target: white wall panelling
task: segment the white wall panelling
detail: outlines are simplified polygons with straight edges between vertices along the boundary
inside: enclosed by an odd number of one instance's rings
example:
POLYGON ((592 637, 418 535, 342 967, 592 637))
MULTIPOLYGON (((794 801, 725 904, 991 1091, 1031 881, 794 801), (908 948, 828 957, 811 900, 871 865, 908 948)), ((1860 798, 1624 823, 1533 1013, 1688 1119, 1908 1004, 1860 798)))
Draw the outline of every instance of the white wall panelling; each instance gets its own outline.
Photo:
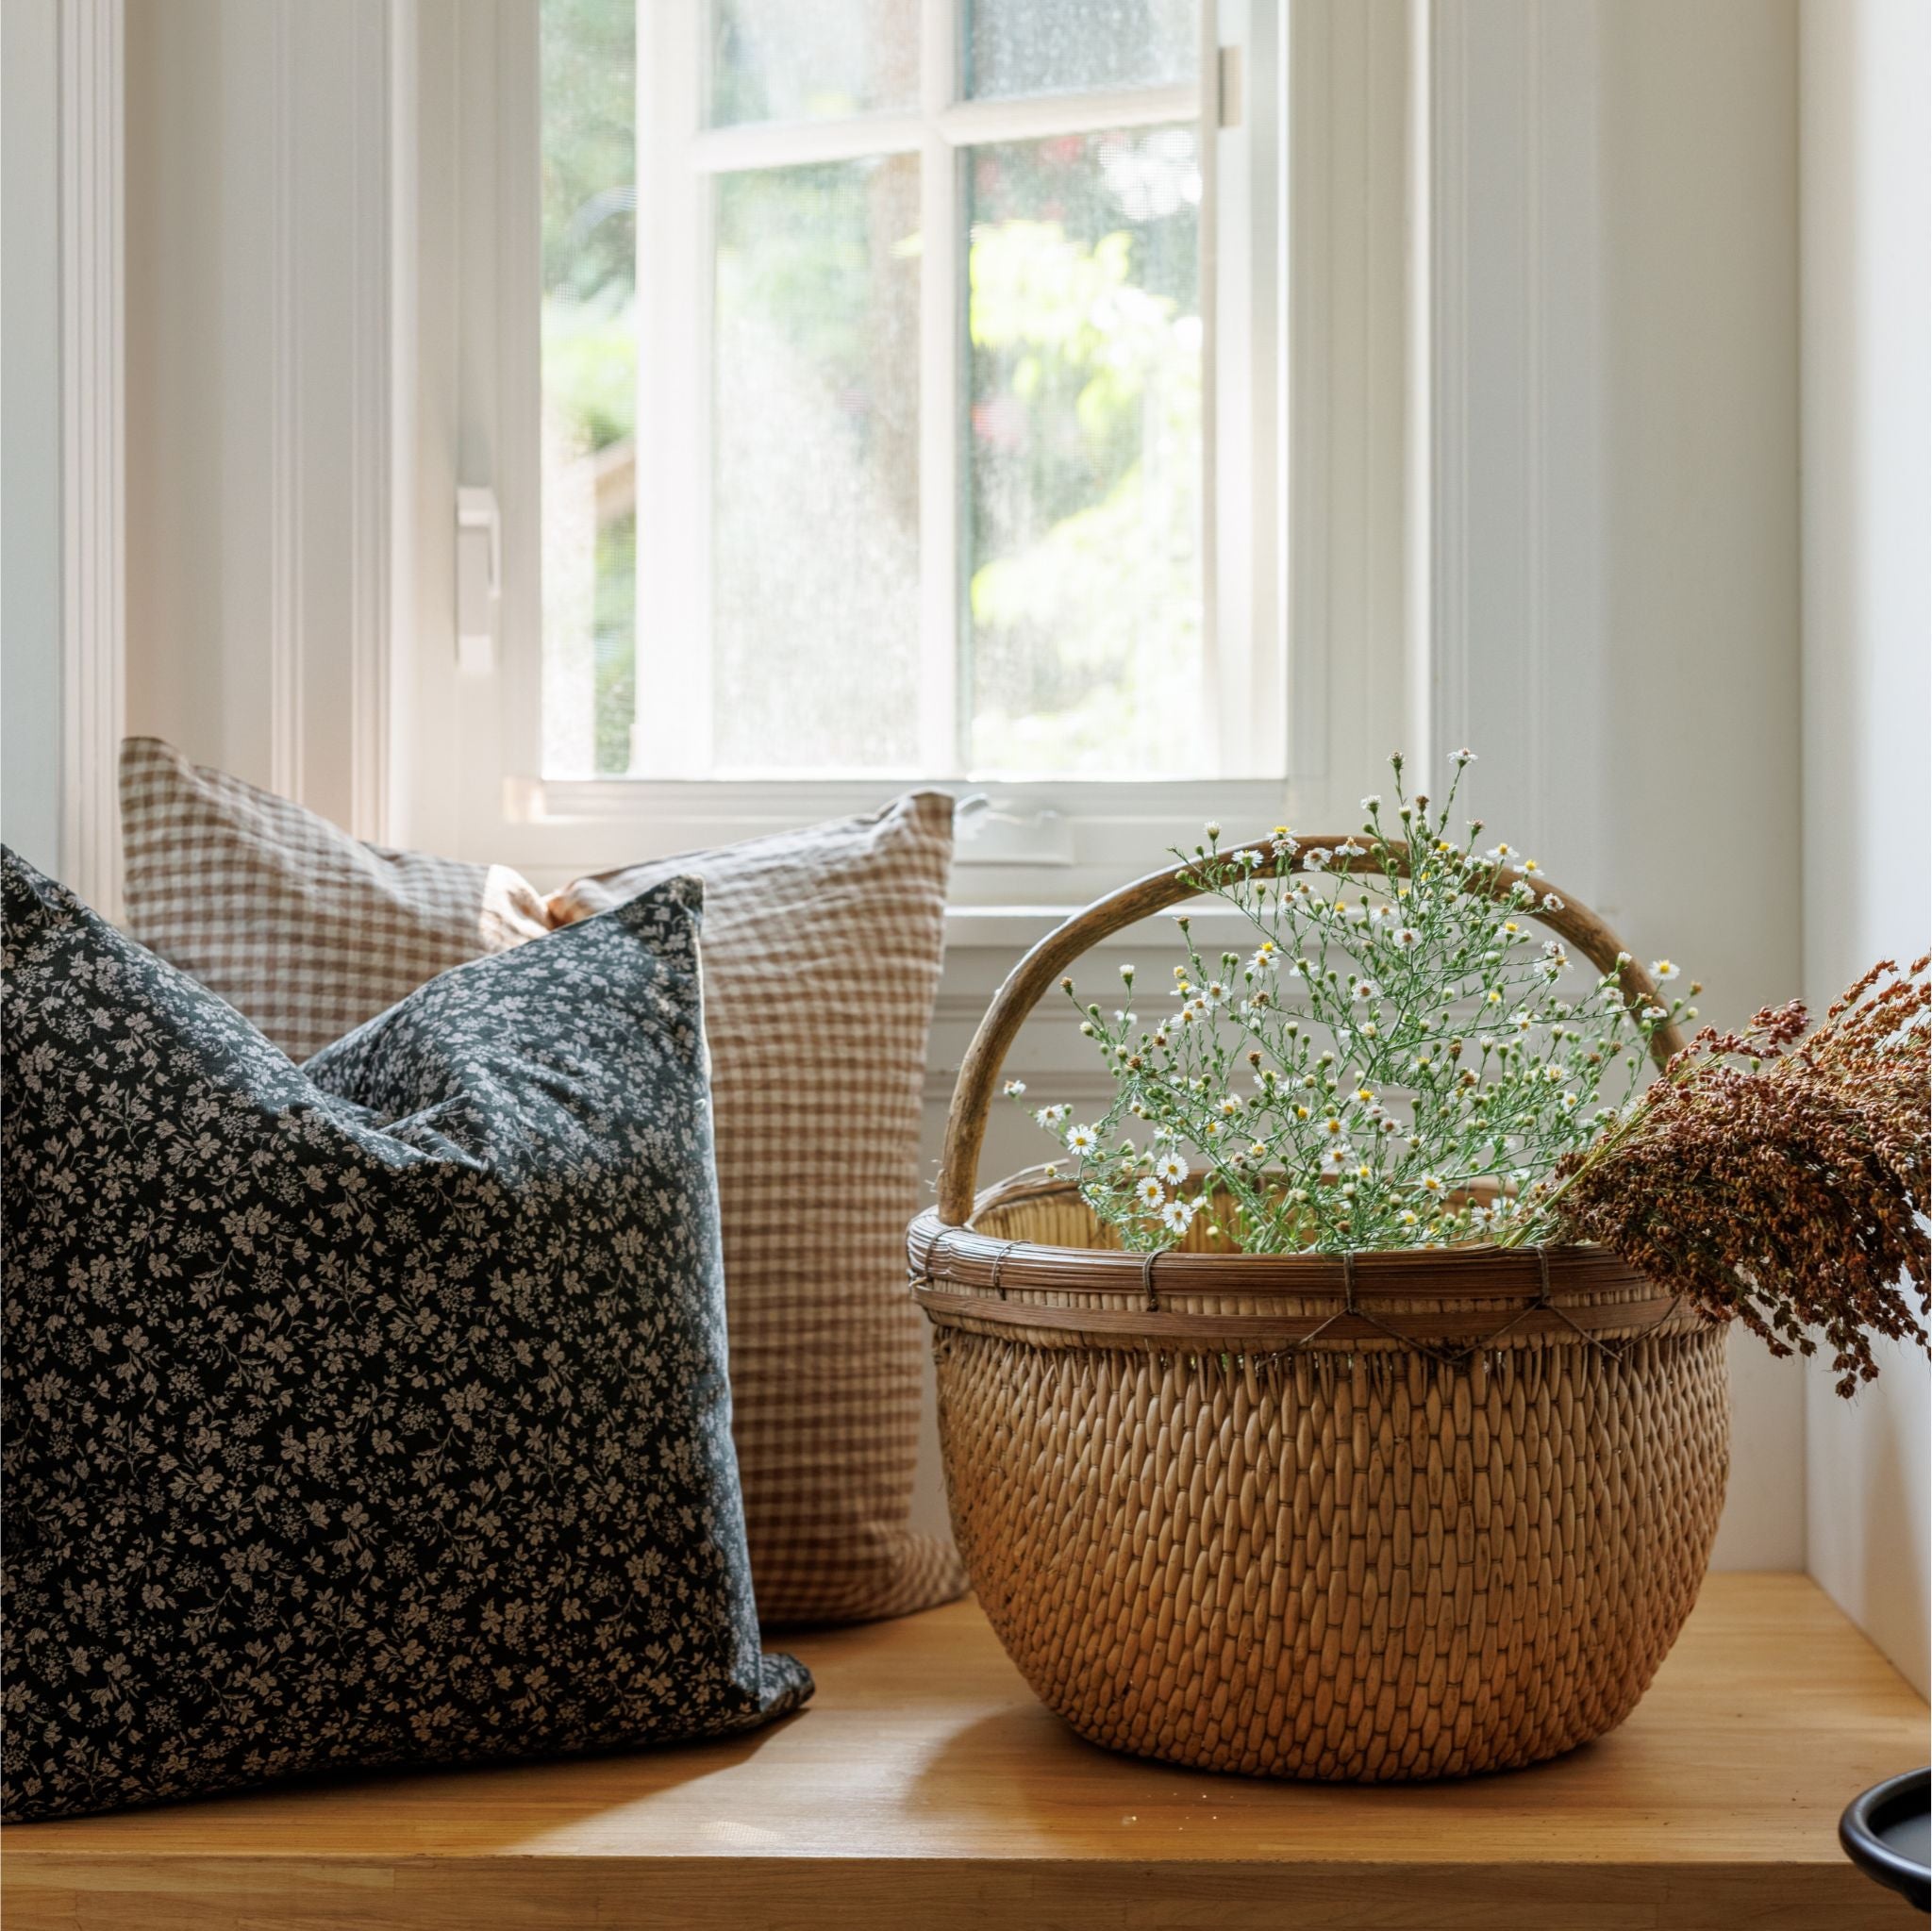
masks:
POLYGON ((5 10, 4 41, 6 373, 4 583, 5 828, 8 839, 111 917, 118 915, 120 865, 114 770, 123 696, 123 0, 28 0, 5 10))
POLYGON ((60 15, 60 175, 62 687, 61 873, 78 893, 110 918, 120 915, 120 841, 114 770, 124 709, 123 116, 124 21, 121 0, 62 0, 60 15))
MULTIPOLYGON (((1932 774, 1927 750, 1932 607, 1926 536, 1932 529, 1932 391, 1926 361, 1932 336, 1932 19, 1922 0, 1806 0, 1802 22, 1805 991, 1817 1009, 1880 956, 1907 963, 1932 941, 1926 832, 1932 827, 1932 774)), ((1928 1625, 1932 1625, 1932 1484, 1927 1484, 1932 1373, 1919 1353, 1888 1349, 1879 1379, 1850 1404, 1837 1398, 1822 1367, 1807 1382, 1808 1568, 1924 1693, 1928 1689, 1928 1625)))
POLYGON ((60 0, 10 0, 0 11, 0 415, 6 425, 0 443, 0 837, 32 862, 49 871, 59 871, 62 774, 62 502, 56 482, 61 468, 60 167, 60 0))
POLYGON ((291 793, 367 836, 384 835, 389 815, 394 544, 410 456, 392 433, 394 303, 390 228, 412 176, 392 165, 392 71, 412 18, 406 0, 346 0, 322 8, 292 0, 181 0, 130 14, 128 270, 130 408, 130 720, 200 757, 291 793))
POLYGON ((1438 747, 1474 746, 1481 757, 1465 788, 1496 826, 1583 891, 1594 891, 1603 800, 1601 549, 1599 87, 1598 11, 1587 0, 1440 0, 1434 10, 1430 394, 1433 401, 1433 739, 1438 747))

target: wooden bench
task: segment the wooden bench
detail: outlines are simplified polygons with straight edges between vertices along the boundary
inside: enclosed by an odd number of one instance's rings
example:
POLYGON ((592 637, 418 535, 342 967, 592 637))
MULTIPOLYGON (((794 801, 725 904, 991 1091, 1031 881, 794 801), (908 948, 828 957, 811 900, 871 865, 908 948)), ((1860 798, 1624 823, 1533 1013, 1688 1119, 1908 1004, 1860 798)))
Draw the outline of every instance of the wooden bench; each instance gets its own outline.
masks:
POLYGON ((0 1831, 6 1931, 342 1931, 408 1926, 409 1931, 588 1931, 588 1927, 953 1926, 1454 1927, 1575 1931, 1905 1930, 1910 1912, 1853 1871, 1835 1843, 1839 1810, 1861 1788, 1926 1757, 1927 1706, 1809 1581, 1793 1575, 1716 1575, 1650 1695, 1623 1730, 1566 1758, 1530 1771, 1455 1784, 1376 1789, 1256 1784, 1120 1758, 1085 1745, 1034 1701, 970 1602, 884 1624, 797 1638, 820 1687, 809 1710, 745 1740, 634 1756, 289 1787, 156 1810, 0 1831))

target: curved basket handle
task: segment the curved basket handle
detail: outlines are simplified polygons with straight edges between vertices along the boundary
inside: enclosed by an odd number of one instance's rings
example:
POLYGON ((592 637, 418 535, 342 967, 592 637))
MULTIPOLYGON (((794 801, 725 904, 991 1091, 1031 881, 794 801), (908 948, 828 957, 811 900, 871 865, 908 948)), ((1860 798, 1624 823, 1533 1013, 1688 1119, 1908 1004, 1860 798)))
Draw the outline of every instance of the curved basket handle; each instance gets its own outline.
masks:
MULTIPOLYGON (((1177 866, 1144 875, 1071 917, 1029 950, 997 991, 961 1063, 946 1124, 937 1197, 939 1219, 947 1226, 964 1225, 973 1208, 978 1160, 992 1096, 1008 1048, 1037 1004, 1084 952, 1142 918, 1201 894, 1181 881, 1177 866)), ((1576 947, 1602 973, 1612 973, 1623 945, 1593 913, 1554 884, 1540 877, 1529 881, 1540 894, 1528 914, 1576 947), (1563 909, 1543 910, 1541 896, 1554 892, 1563 909)), ((1617 973, 1625 1002, 1633 1010, 1658 1000, 1654 983, 1634 958, 1617 973)), ((1686 1043, 1674 1022, 1665 1022, 1651 1035, 1651 1054, 1660 1068, 1686 1043)), ((1293 870, 1305 869, 1305 854, 1320 848, 1334 854, 1354 836, 1296 837, 1300 850, 1293 870)), ((1380 865, 1365 855, 1334 857, 1330 870, 1381 874, 1380 865)), ((1498 902, 1505 901, 1524 874, 1499 868, 1489 890, 1498 902)), ((1272 862, 1271 840, 1218 854, 1224 860, 1241 850, 1256 850, 1272 862)), ((1409 873, 1406 843, 1389 842, 1402 876, 1409 873)))

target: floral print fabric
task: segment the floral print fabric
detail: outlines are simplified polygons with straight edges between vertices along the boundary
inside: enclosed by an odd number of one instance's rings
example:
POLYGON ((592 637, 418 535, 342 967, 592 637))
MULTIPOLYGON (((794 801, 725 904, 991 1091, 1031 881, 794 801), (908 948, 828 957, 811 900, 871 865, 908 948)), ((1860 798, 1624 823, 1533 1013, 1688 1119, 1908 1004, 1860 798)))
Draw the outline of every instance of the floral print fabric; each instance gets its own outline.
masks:
POLYGON ((697 887, 681 878, 541 941, 446 973, 298 1069, 228 1006, 128 941, 8 852, 0 861, 5 904, 4 1561, 4 1813, 11 1820, 82 1813, 324 1769, 608 1749, 743 1730, 803 1703, 811 1682, 793 1659, 760 1653, 731 1440, 717 1207, 696 958, 697 887))

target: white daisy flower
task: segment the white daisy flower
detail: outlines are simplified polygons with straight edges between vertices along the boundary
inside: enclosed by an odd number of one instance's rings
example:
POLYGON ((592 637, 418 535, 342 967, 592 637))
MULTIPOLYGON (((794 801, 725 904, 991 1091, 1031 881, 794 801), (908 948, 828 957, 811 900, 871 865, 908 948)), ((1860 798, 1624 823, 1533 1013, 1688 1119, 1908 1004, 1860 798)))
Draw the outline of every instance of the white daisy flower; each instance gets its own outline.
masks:
POLYGON ((1680 969, 1677 964, 1667 958, 1652 960, 1650 971, 1654 979, 1660 984, 1669 982, 1680 975, 1680 969))
POLYGON ((1555 892, 1545 892, 1542 902, 1544 909, 1553 912, 1559 912, 1565 908, 1565 902, 1555 892))
POLYGON ((1004 1092, 1006 1096, 1016 1098, 1024 1095, 1026 1090, 1025 1083, 1019 1079, 1008 1079, 1004 1086, 1004 1092))
POLYGON ((1338 856, 1350 857, 1366 855, 1367 848, 1360 846, 1351 836, 1336 848, 1338 856))
POLYGON ((1413 1210, 1404 1209, 1397 1216, 1399 1224, 1406 1226, 1415 1226, 1419 1221, 1419 1217, 1413 1210))
POLYGON ((1397 928, 1392 936, 1394 943, 1403 950, 1407 951, 1413 950, 1421 942, 1422 935, 1418 929, 1412 926, 1404 925, 1397 928))
POLYGON ((1440 1176, 1432 1174, 1426 1174, 1422 1178, 1421 1184, 1424 1191, 1434 1195, 1440 1195, 1445 1191, 1444 1183, 1440 1176))
POLYGON ((1372 793, 1361 797, 1360 807, 1364 813, 1372 814, 1379 810, 1382 801, 1380 795, 1372 793))
POLYGON ((1251 1142, 1246 1150, 1249 1157, 1254 1159, 1258 1160, 1267 1157, 1269 1148, 1265 1142, 1258 1140, 1251 1142))
POLYGON ((1092 1151, 1098 1144, 1097 1135, 1091 1125, 1075 1125, 1067 1132, 1064 1142, 1069 1151, 1083 1156, 1092 1151))
POLYGON ((1577 1094, 1574 1091, 1565 1091, 1561 1097, 1561 1104, 1566 1111, 1574 1110, 1579 1102, 1577 1094))
POLYGON ((1204 826, 1206 836, 1211 841, 1219 838, 1222 828, 1218 822, 1208 820, 1204 826))
POLYGON ((1343 1124, 1338 1117, 1330 1116, 1324 1120, 1321 1130, 1325 1137, 1339 1140, 1345 1131, 1343 1124))
POLYGON ((1166 1203, 1159 1212, 1162 1223, 1172 1232, 1184 1233, 1198 1211, 1198 1203, 1192 1200, 1177 1198, 1166 1203))
POLYGON ((1159 1180, 1175 1185, 1185 1181, 1189 1174, 1188 1163, 1177 1151, 1171 1150, 1157 1157, 1153 1170, 1159 1180))
POLYGON ((1035 1115, 1036 1122, 1041 1127, 1051 1130, 1063 1124, 1071 1115, 1071 1107, 1063 1102, 1038 1108, 1035 1115))
POLYGON ((1378 989, 1373 980, 1364 978, 1355 982, 1352 989, 1353 996, 1359 1004, 1372 1001, 1378 996, 1378 989))
POLYGON ((1486 861, 1493 865, 1514 865, 1521 857, 1518 849, 1505 842, 1500 842, 1482 855, 1486 861))
POLYGON ((1323 847, 1316 847, 1308 852, 1303 861, 1307 869, 1317 871, 1325 870, 1331 861, 1328 850, 1323 847))
POLYGON ((1224 1096, 1219 1105, 1219 1110, 1225 1117, 1239 1116, 1244 1109, 1242 1101, 1237 1096, 1231 1093, 1224 1096))
POLYGON ((1136 1185, 1134 1191, 1137 1198, 1143 1207, 1149 1208, 1158 1208, 1164 1203, 1166 1196, 1163 1187, 1158 1179, 1148 1176, 1141 1179, 1136 1185))
POLYGON ((1321 1169, 1325 1174, 1336 1174, 1342 1171, 1349 1157, 1349 1151, 1344 1145, 1335 1145, 1325 1150, 1321 1158, 1321 1169))
POLYGON ((1476 754, 1465 747, 1457 750, 1453 754, 1452 760, 1458 767, 1466 766, 1477 760, 1476 754))

